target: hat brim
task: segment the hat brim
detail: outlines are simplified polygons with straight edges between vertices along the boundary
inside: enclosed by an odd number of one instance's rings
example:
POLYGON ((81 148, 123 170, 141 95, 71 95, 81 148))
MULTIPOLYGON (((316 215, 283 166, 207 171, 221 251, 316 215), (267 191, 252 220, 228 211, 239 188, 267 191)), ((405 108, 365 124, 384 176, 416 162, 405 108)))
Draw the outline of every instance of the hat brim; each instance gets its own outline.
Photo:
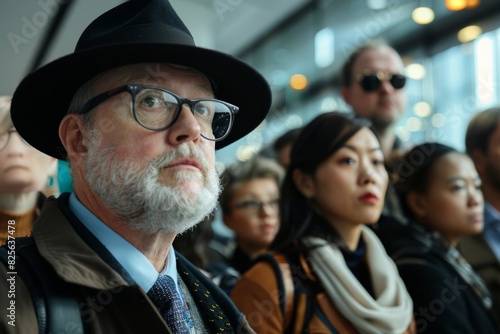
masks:
POLYGON ((271 92, 267 81, 254 69, 238 59, 220 52, 193 46, 158 43, 132 43, 101 46, 74 53, 58 59, 29 74, 18 86, 13 96, 11 111, 13 123, 17 131, 30 145, 47 154, 58 159, 66 160, 66 153, 58 134, 60 121, 68 111, 70 102, 77 90, 86 82, 97 75, 113 68, 129 64, 150 62, 178 64, 196 69, 208 76, 216 84, 217 98, 238 106, 241 110, 236 114, 232 129, 227 137, 216 143, 216 149, 220 149, 243 137, 257 127, 265 119, 271 104, 271 92))

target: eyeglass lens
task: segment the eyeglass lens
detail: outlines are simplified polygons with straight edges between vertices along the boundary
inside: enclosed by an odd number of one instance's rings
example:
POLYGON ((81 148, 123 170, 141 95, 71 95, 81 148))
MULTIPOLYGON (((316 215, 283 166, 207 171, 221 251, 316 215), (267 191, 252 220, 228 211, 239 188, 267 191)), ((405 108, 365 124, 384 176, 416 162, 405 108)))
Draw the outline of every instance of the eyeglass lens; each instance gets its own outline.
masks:
MULTIPOLYGON (((379 89, 383 78, 383 74, 376 73, 367 74, 363 75, 359 81, 362 88, 367 92, 372 92, 379 89)), ((386 74, 385 76, 393 87, 395 89, 402 89, 405 85, 406 81, 406 77, 401 74, 386 74)))
POLYGON ((178 112, 181 107, 181 103, 189 105, 194 116, 201 128, 201 135, 207 139, 214 140, 223 138, 229 131, 232 121, 232 113, 230 108, 225 104, 216 100, 205 100, 201 99, 195 100, 189 100, 178 97, 167 91, 153 88, 146 88, 136 92, 134 100, 134 108, 136 120, 145 127, 154 130, 164 129, 173 124, 178 116, 178 112))
POLYGON ((267 207, 272 209, 273 212, 277 212, 279 208, 279 199, 275 199, 267 202, 252 200, 245 201, 240 203, 236 204, 236 208, 239 209, 246 210, 253 213, 257 214, 258 213, 267 205, 267 207))
POLYGON ((142 126, 150 130, 157 131, 161 131, 166 129, 176 121, 181 111, 182 105, 187 104, 201 128, 201 134, 205 139, 217 141, 224 139, 230 132, 233 122, 233 115, 239 111, 238 107, 225 102, 214 99, 200 99, 190 100, 177 95, 165 89, 153 86, 135 85, 126 85, 99 95, 88 101, 82 108, 80 113, 85 114, 109 98, 126 91, 131 94, 133 102, 133 114, 136 121, 142 126))

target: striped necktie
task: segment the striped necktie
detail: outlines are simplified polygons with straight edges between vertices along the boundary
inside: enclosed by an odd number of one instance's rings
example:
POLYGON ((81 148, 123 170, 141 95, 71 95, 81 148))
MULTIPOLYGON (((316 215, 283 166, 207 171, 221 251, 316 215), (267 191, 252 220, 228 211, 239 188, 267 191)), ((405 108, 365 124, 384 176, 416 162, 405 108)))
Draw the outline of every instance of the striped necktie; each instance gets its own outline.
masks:
POLYGON ((185 334, 189 334, 190 332, 188 325, 189 318, 186 307, 184 306, 176 288, 174 280, 170 276, 164 275, 160 275, 157 280, 147 294, 157 307, 164 320, 165 320, 174 333, 185 334))

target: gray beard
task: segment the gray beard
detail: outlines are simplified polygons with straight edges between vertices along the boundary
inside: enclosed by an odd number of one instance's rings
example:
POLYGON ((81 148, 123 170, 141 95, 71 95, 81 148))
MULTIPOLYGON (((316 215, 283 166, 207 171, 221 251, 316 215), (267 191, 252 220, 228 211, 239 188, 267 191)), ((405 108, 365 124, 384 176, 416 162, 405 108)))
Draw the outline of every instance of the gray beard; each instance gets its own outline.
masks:
POLYGON ((132 230, 150 235, 162 231, 169 233, 179 234, 194 226, 211 213, 216 206, 221 189, 219 179, 214 166, 208 166, 204 157, 199 151, 186 144, 182 144, 175 150, 152 160, 146 167, 142 167, 131 159, 127 161, 118 161, 113 153, 113 148, 98 151, 100 136, 95 134, 89 148, 88 157, 84 163, 86 170, 85 179, 89 186, 100 198, 105 206, 109 209, 132 230), (186 192, 181 183, 201 177, 188 171, 181 171, 174 174, 176 186, 168 186, 158 183, 159 172, 161 168, 182 157, 189 157, 194 158, 202 164, 204 186, 186 192))

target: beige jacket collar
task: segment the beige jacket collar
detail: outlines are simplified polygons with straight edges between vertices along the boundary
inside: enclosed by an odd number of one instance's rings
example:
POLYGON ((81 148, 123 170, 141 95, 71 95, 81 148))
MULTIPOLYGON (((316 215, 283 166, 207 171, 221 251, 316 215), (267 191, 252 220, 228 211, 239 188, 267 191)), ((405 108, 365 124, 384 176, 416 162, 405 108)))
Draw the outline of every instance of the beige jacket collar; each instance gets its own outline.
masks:
POLYGON ((130 286, 122 277, 122 276, 100 258, 98 254, 87 245, 76 232, 66 217, 65 217, 60 209, 56 199, 52 197, 47 200, 40 216, 33 229, 33 234, 35 238, 35 242, 43 258, 47 260, 55 270, 60 277, 69 282, 96 289, 112 289, 121 286, 130 286))

